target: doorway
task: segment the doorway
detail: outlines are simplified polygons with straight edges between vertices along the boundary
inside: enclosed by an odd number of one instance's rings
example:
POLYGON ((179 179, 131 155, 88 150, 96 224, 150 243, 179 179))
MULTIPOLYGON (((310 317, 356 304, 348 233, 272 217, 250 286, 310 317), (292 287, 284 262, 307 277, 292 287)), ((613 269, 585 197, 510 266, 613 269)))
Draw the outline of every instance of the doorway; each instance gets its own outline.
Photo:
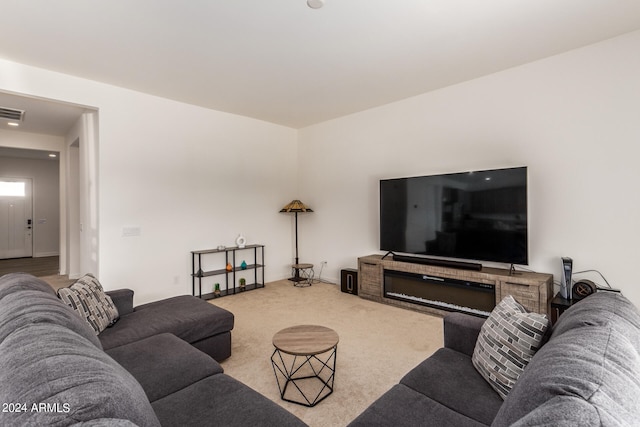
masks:
MULTIPOLYGON (((9 130, 0 129, 0 162, 3 162, 3 150, 16 150, 36 152, 54 152, 58 154, 59 168, 56 180, 60 186, 55 190, 41 187, 54 180, 42 180, 34 171, 33 190, 33 226, 32 257, 59 256, 59 274, 75 277, 87 272, 98 274, 99 247, 98 230, 97 192, 99 187, 97 172, 98 158, 98 108, 27 95, 13 94, 0 91, 0 105, 26 111, 29 119, 19 123, 19 127, 9 130), (40 199, 43 194, 55 197, 59 207, 55 215, 41 216, 43 206, 40 199), (59 243, 55 248, 42 248, 42 228, 53 229, 54 221, 56 225, 55 236, 59 243)), ((11 172, 2 166, 2 175, 16 177, 33 175, 11 172)), ((16 165, 9 163, 8 167, 14 169, 16 165)))
POLYGON ((0 259, 33 257, 33 215, 32 182, 29 178, 15 179, 0 176, 0 259))

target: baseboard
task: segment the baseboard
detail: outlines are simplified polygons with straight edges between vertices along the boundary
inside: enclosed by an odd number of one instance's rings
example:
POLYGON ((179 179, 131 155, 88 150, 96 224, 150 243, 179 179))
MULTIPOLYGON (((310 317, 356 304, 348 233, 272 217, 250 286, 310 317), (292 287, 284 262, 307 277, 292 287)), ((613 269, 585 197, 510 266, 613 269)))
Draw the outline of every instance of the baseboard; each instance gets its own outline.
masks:
POLYGON ((57 252, 40 252, 34 253, 33 257, 35 258, 46 257, 59 256, 59 252, 55 251, 57 252))

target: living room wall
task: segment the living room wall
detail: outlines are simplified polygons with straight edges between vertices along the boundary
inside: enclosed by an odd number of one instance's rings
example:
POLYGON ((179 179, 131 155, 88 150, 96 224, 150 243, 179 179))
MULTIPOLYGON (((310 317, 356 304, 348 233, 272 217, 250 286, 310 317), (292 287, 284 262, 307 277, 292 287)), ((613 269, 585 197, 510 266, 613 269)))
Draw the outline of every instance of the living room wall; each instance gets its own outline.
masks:
MULTIPOLYGON (((640 109, 640 57, 640 31, 506 71, 296 131, 257 120, 209 110, 0 59, 0 90, 85 105, 99 110, 99 137, 95 173, 98 191, 99 277, 107 289, 129 286, 136 289, 136 304, 191 291, 189 250, 231 245, 240 231, 252 242, 266 243, 266 281, 287 277, 293 252, 292 216, 277 213, 283 204, 298 196, 316 211, 299 217, 301 262, 314 262, 317 276, 322 261, 328 261, 321 278, 338 281, 340 268, 355 267, 357 256, 378 252, 378 180, 382 178, 521 165, 529 166, 530 192, 530 268, 559 275, 560 256, 572 256, 577 270, 597 269, 640 306, 640 287, 634 283, 632 254, 639 231, 640 201, 632 185, 640 181, 636 162, 640 129, 637 114, 640 109), (124 227, 140 227, 140 237, 122 237, 124 227), (304 159, 304 168, 298 168, 298 159, 304 159)), ((582 277, 602 281, 596 275, 582 277)))
MULTIPOLYGON (((301 261, 318 264, 328 261, 322 276, 338 281, 340 268, 355 267, 358 256, 379 252, 378 239, 378 179, 525 165, 529 168, 530 269, 552 273, 559 281, 561 256, 571 256, 574 261, 574 271, 598 269, 611 284, 640 306, 640 285, 636 279, 635 253, 640 233, 640 198, 634 187, 640 182, 639 154, 640 128, 640 31, 512 69, 370 110, 302 129, 299 135, 299 157, 308 160, 298 175, 302 197, 316 212, 300 217, 300 245, 301 261)), ((590 273, 579 276, 603 283, 597 274, 590 273)))
POLYGON ((106 289, 129 287, 135 289, 137 304, 175 295, 191 293, 191 251, 224 245, 232 247, 238 234, 243 233, 249 243, 265 243, 266 281, 276 280, 288 276, 293 252, 292 217, 278 212, 283 205, 297 196, 297 130, 253 119, 206 109, 0 59, 0 90, 77 104, 98 110, 99 141, 95 156, 86 166, 93 170, 85 172, 94 181, 86 184, 91 188, 97 188, 98 208, 94 218, 85 218, 83 225, 96 223, 99 227, 97 261, 99 278, 106 289), (139 228, 140 236, 123 237, 123 229, 129 227, 139 228))

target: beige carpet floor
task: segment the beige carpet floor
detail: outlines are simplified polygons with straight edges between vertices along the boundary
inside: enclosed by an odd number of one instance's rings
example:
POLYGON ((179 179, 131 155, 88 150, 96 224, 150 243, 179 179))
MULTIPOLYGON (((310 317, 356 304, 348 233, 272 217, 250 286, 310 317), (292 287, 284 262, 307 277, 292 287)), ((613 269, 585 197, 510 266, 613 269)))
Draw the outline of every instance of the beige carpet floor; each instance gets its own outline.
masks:
POLYGON ((400 380, 403 375, 442 346, 442 318, 369 301, 341 292, 338 285, 317 283, 309 287, 294 287, 291 282, 284 280, 267 284, 265 288, 219 298, 209 302, 231 311, 235 316, 235 327, 232 333, 232 356, 222 363, 225 372, 287 409, 312 427, 345 426, 375 400, 400 380), (272 336, 281 329, 298 324, 316 324, 333 328, 339 335, 334 393, 312 408, 281 401, 270 359, 273 349, 272 336))

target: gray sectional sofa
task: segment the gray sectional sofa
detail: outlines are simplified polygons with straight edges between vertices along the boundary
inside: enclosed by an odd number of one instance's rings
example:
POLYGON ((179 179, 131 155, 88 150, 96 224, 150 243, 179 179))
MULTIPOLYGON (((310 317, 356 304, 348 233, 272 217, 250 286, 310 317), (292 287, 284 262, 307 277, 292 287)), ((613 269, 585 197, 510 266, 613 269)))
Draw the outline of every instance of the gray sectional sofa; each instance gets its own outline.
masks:
POLYGON ((210 304, 203 300, 186 295, 174 297, 133 307, 133 291, 127 289, 106 292, 119 310, 119 320, 113 326, 106 329, 98 335, 104 350, 135 342, 165 332, 175 335, 195 347, 208 354, 219 362, 231 356, 231 331, 234 325, 234 315, 228 311, 210 304))
POLYGON ((472 365, 472 355, 484 319, 458 313, 449 314, 444 320, 444 346, 412 370, 393 387, 351 422, 350 426, 456 426, 640 426, 640 315, 638 309, 619 293, 598 292, 577 303, 561 315, 557 323, 553 326, 549 340, 535 354, 504 401, 472 365))
POLYGON ((303 422, 254 390, 226 375, 213 357, 224 359, 230 355, 230 331, 233 326, 233 315, 194 297, 179 297, 133 308, 131 290, 111 293, 120 313, 120 321, 99 335, 68 306, 62 303, 49 285, 31 276, 23 274, 9 274, 0 278, 0 391, 0 425, 66 426, 71 425, 94 426, 207 426, 214 425, 237 426, 261 425, 272 426, 305 426, 303 422))

